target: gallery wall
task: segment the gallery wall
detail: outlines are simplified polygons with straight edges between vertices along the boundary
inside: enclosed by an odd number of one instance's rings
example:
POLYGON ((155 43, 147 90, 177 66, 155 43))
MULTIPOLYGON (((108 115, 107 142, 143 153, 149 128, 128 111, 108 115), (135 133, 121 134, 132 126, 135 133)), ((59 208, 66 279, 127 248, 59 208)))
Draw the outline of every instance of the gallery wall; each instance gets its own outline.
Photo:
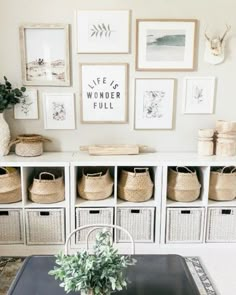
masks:
POLYGON ((39 112, 39 120, 14 120, 12 109, 6 112, 6 119, 10 126, 12 137, 24 133, 38 133, 49 137, 53 142, 45 144, 48 151, 77 151, 80 145, 110 143, 117 144, 134 143, 147 145, 159 151, 197 151, 197 129, 202 128, 213 128, 217 119, 236 120, 235 72, 236 66, 236 35, 235 0, 201 0, 197 1, 181 0, 125 0, 75 0, 33 0, 12 0, 6 1, 0 0, 0 80, 5 75, 16 86, 21 86, 21 65, 18 27, 25 23, 70 23, 70 44, 72 83, 70 87, 52 87, 38 86, 39 112), (135 71, 136 33, 136 19, 148 19, 150 18, 183 19, 198 19, 197 45, 195 49, 197 67, 195 71, 188 72, 182 71, 146 72, 135 71), (80 109, 79 64, 88 62, 97 63, 129 63, 129 85, 128 89, 129 97, 128 124, 81 124, 80 109), (131 9, 131 54, 76 54, 75 9, 83 10, 90 9, 96 10, 111 9, 131 9), (173 126, 172 130, 134 130, 134 78, 176 78, 176 90, 174 103, 173 126), (183 77, 197 77, 201 76, 216 76, 216 89, 214 113, 206 115, 188 115, 182 113, 183 95, 183 77), (71 92, 75 95, 76 130, 44 130, 42 91, 61 92, 71 92), (231 30, 227 37, 226 46, 226 58, 224 63, 217 65, 211 65, 204 62, 204 54, 205 44, 204 33, 207 27, 208 35, 222 35, 225 29, 225 24, 231 25, 231 30))

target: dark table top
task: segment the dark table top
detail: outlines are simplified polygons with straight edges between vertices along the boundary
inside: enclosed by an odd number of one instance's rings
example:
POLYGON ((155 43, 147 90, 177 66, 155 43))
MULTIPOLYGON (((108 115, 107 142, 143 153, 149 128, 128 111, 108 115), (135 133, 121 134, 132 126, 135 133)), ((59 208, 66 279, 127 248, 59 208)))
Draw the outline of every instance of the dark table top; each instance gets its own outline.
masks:
MULTIPOLYGON (((113 294, 140 295, 200 295, 200 294, 189 271, 185 261, 181 256, 175 255, 134 255, 137 262, 135 266, 130 266, 127 270, 128 279, 132 282, 128 284, 128 288, 122 291, 113 294)), ((8 292, 8 295, 65 295, 64 289, 59 286, 59 281, 56 281, 53 276, 48 275, 48 271, 54 268, 55 262, 55 256, 30 256, 25 261, 22 267, 18 273, 8 292)), ((78 295, 78 293, 71 292, 70 295, 78 295)))

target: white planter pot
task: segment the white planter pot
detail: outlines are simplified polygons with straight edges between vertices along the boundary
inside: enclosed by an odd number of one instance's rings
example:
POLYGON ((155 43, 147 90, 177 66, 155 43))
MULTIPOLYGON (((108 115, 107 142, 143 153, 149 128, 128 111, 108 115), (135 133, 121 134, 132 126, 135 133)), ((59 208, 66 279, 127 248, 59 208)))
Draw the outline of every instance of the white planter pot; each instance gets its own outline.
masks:
POLYGON ((8 147, 10 140, 10 130, 8 125, 4 117, 4 113, 0 113, 0 156, 2 156, 7 155, 9 150, 8 147))

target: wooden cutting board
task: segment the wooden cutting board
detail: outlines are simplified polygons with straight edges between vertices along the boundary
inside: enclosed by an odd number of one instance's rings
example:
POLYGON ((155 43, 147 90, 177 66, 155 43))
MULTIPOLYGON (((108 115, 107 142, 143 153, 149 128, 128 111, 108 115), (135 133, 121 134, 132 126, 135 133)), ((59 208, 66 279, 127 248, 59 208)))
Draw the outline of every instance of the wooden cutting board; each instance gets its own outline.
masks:
POLYGON ((140 150, 145 148, 145 146, 135 145, 117 144, 118 145, 105 144, 103 145, 97 145, 81 146, 80 149, 82 151, 88 151, 90 155, 135 155, 139 154, 140 150))

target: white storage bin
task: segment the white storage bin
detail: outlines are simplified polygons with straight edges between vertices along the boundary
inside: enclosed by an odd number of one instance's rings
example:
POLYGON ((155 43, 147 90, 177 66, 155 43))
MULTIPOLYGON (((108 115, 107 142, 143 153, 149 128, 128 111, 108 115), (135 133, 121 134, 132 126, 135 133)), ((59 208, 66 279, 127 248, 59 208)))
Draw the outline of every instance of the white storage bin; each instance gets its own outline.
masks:
POLYGON ((166 239, 166 243, 199 243, 203 241, 203 232, 204 212, 204 208, 167 208, 167 216, 166 239))
POLYGON ((1 209, 0 212, 0 244, 19 244, 24 242, 23 236, 22 215, 22 210, 18 209, 1 209))
MULTIPOLYGON (((128 230, 136 242, 154 242, 154 208, 117 208, 117 225, 118 225, 128 230)), ((128 242, 130 241, 128 237, 124 232, 117 230, 117 242, 128 242)))
MULTIPOLYGON (((113 208, 76 208, 76 228, 81 227, 79 226, 98 224, 107 224, 112 225, 113 223, 113 208)), ((82 230, 76 234, 76 244, 79 243, 85 243, 88 232, 93 228, 88 228, 90 229, 86 229, 82 230)), ((89 237, 89 241, 95 241, 96 235, 98 231, 101 231, 98 229, 93 232, 89 237)), ((108 229, 111 231, 112 233, 112 229, 108 229)))
POLYGON ((64 244, 65 238, 65 232, 64 209, 26 209, 26 224, 27 244, 42 244, 46 245, 53 244, 64 244))
POLYGON ((207 234, 206 239, 207 242, 236 242, 236 208, 234 207, 226 207, 228 208, 222 207, 218 207, 216 208, 208 208, 207 234))

